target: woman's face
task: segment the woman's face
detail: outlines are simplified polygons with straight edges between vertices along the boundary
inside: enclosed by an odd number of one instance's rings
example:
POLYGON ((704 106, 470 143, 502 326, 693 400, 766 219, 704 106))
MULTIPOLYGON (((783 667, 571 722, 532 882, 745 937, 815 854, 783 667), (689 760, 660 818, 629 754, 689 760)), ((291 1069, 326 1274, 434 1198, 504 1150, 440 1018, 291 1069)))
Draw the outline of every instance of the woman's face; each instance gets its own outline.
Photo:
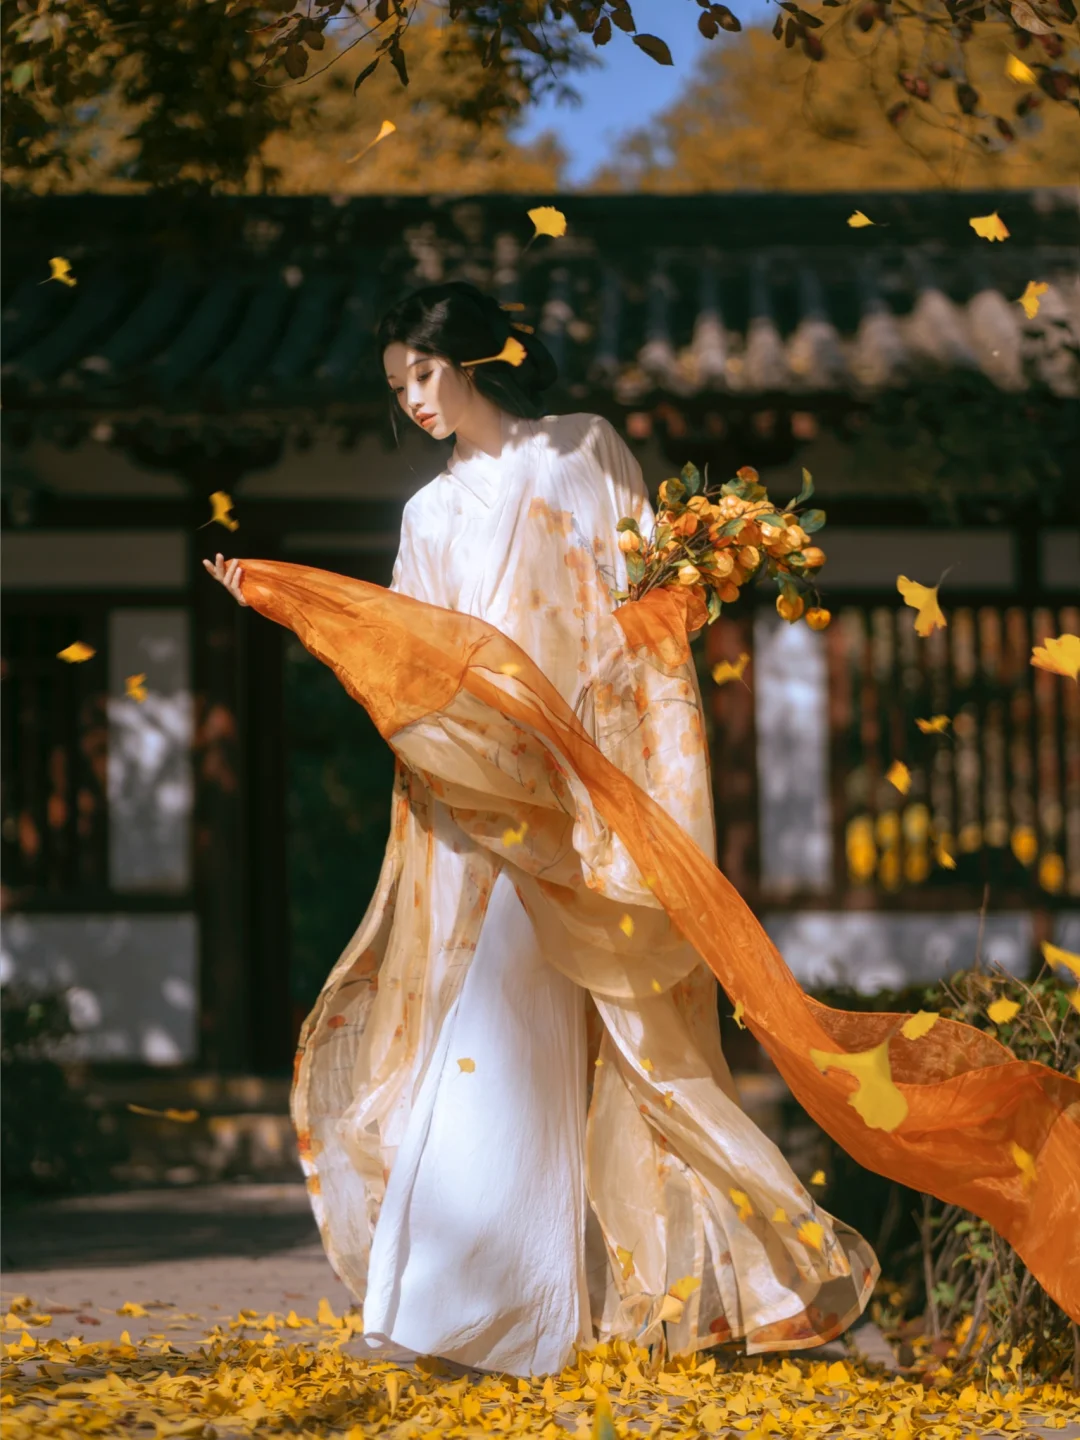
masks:
POLYGON ((430 355, 396 342, 387 347, 384 353, 384 366, 388 382, 403 411, 427 433, 437 439, 444 439, 457 431, 463 413, 472 401, 474 392, 467 378, 447 358, 430 355))

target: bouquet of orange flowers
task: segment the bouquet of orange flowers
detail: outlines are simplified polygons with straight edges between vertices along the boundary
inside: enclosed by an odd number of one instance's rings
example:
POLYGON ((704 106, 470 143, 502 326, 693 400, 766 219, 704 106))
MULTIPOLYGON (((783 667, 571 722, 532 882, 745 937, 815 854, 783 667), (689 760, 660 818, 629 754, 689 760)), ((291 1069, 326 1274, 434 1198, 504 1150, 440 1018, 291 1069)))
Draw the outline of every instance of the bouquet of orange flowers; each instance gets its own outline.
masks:
POLYGON ((678 477, 666 480, 660 485, 656 522, 652 535, 644 538, 635 519, 625 516, 617 523, 619 549, 625 554, 629 591, 616 593, 619 601, 639 601, 658 587, 684 587, 704 603, 705 624, 719 617, 723 604, 736 600, 742 588, 765 572, 779 583, 778 613, 791 624, 803 617, 812 629, 823 630, 829 623, 831 614, 818 603, 807 605, 808 598, 819 599, 814 581, 827 556, 811 538, 826 524, 823 510, 803 508, 815 493, 811 476, 804 468, 801 493, 778 511, 752 467, 741 467, 734 479, 710 490, 697 468, 688 463, 678 477))

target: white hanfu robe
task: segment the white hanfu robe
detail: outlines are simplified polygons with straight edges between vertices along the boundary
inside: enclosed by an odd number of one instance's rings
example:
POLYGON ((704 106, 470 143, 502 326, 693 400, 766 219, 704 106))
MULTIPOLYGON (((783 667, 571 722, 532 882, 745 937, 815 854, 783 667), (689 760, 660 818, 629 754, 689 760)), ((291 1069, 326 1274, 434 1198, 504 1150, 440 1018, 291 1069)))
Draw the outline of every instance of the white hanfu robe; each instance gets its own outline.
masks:
MULTIPOLYGON (((842 1332, 867 1306, 880 1267, 865 1239, 818 1207, 778 1149, 745 1115, 720 1046, 716 981, 656 903, 642 905, 640 879, 615 836, 602 859, 584 821, 575 826, 572 852, 536 860, 541 832, 498 835, 498 774, 475 764, 455 782, 423 782, 399 736, 391 836, 376 895, 324 988, 298 1058, 292 1105, 316 1217, 334 1270, 361 1300, 368 1341, 522 1376, 555 1372, 598 1338, 666 1339, 673 1354, 742 1338, 749 1353, 807 1348, 842 1332), (573 904, 550 902, 557 886, 575 885, 573 904)), ((715 834, 701 698, 692 660, 675 667, 633 655, 612 612, 626 576, 615 523, 632 514, 647 534, 654 520, 638 464, 608 421, 579 413, 533 421, 505 418, 498 459, 459 443, 446 469, 407 502, 391 588, 432 605, 481 617, 515 641, 547 675, 607 757, 656 799, 714 861, 715 834)))

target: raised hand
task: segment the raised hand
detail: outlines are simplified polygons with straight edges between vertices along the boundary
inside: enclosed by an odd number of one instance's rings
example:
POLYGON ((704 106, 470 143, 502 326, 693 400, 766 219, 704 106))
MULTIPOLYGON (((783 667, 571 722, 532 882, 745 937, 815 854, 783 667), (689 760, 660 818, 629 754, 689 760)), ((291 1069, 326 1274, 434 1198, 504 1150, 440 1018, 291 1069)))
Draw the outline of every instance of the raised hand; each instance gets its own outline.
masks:
POLYGON ((204 558, 202 563, 210 575, 224 586, 240 605, 244 606, 248 605, 241 592, 241 580, 243 572, 239 558, 226 561, 219 552, 212 563, 204 558))

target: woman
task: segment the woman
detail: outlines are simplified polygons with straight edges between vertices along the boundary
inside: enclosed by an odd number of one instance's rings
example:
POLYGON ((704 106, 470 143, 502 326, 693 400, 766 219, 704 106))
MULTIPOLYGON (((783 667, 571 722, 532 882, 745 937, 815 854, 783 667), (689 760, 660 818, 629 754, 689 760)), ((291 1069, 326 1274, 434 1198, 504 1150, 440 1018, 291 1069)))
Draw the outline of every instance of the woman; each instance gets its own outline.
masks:
MULTIPOLYGON (((669 1339, 681 1350, 744 1336, 751 1351, 816 1345, 851 1324, 868 1302, 879 1267, 864 1239, 820 1210, 773 1145, 744 1115, 720 1047, 716 981, 658 911, 642 908, 634 933, 650 977, 648 998, 620 997, 593 956, 604 990, 591 1002, 585 973, 574 978, 536 878, 466 833, 399 762, 395 845, 414 843, 420 871, 395 902, 377 897, 338 973, 389 924, 369 1026, 399 1040, 392 1063, 356 1051, 356 1090, 342 1090, 342 1120, 358 1179, 332 1198, 322 1180, 324 1231, 338 1272, 364 1302, 364 1331, 415 1351, 522 1376, 558 1370, 595 1336, 657 1334, 668 1287, 686 1277, 701 1282, 686 1305, 668 1304, 669 1339), (739 1220, 734 1188, 757 1212, 817 1220, 827 1233, 820 1255, 791 1240, 791 1221, 756 1235, 739 1220), (694 1095, 685 1115, 672 1098, 673 1082, 694 1095)), ((665 671, 626 654, 610 592, 625 585, 615 523, 633 513, 646 533, 653 517, 638 464, 608 422, 590 415, 542 416, 536 399, 557 373, 547 349, 471 285, 427 286, 389 311, 378 340, 396 408, 437 439, 457 437, 447 469, 407 502, 391 588, 429 604, 481 616, 523 646, 609 755, 660 800, 711 858, 715 843, 701 701, 692 660, 665 671), (511 335, 526 347, 522 365, 464 363, 498 355, 511 335)), ((604 916, 583 915, 599 948, 629 909, 606 901, 604 916)), ((241 563, 209 568, 243 604, 241 563)))
POLYGON ((363 1303, 367 1339, 519 1376, 555 1371, 596 1338, 665 1339, 673 1354, 741 1338, 748 1353, 811 1348, 848 1328, 867 1305, 880 1269, 866 1240, 817 1206, 775 1147, 743 1113, 719 1042, 716 975, 808 1110, 862 1163, 990 1217, 1067 1309, 1079 1300, 1059 1261, 1077 1248, 1073 1229, 1047 1220, 1080 1185, 1075 1140, 1077 1082, 1014 1060, 992 1037, 945 1019, 898 1034, 905 1017, 830 1011, 806 997, 742 901, 716 869, 711 787, 699 688, 683 635, 660 657, 629 644, 611 596, 626 583, 615 523, 631 514, 646 533, 654 520, 638 465, 608 422, 591 415, 541 416, 538 397, 556 375, 546 348, 472 286, 452 283, 416 291, 383 318, 378 343, 396 407, 431 435, 457 440, 445 470, 406 503, 391 592, 303 567, 256 561, 204 562, 238 600, 291 627, 365 707, 397 754, 391 834, 376 893, 303 1029, 294 1077, 293 1114, 316 1217, 334 1270, 363 1303), (1017 1167, 1011 1142, 1042 1152, 1035 1185, 1017 1167), (497 359, 514 338, 525 348, 520 366, 497 359))

